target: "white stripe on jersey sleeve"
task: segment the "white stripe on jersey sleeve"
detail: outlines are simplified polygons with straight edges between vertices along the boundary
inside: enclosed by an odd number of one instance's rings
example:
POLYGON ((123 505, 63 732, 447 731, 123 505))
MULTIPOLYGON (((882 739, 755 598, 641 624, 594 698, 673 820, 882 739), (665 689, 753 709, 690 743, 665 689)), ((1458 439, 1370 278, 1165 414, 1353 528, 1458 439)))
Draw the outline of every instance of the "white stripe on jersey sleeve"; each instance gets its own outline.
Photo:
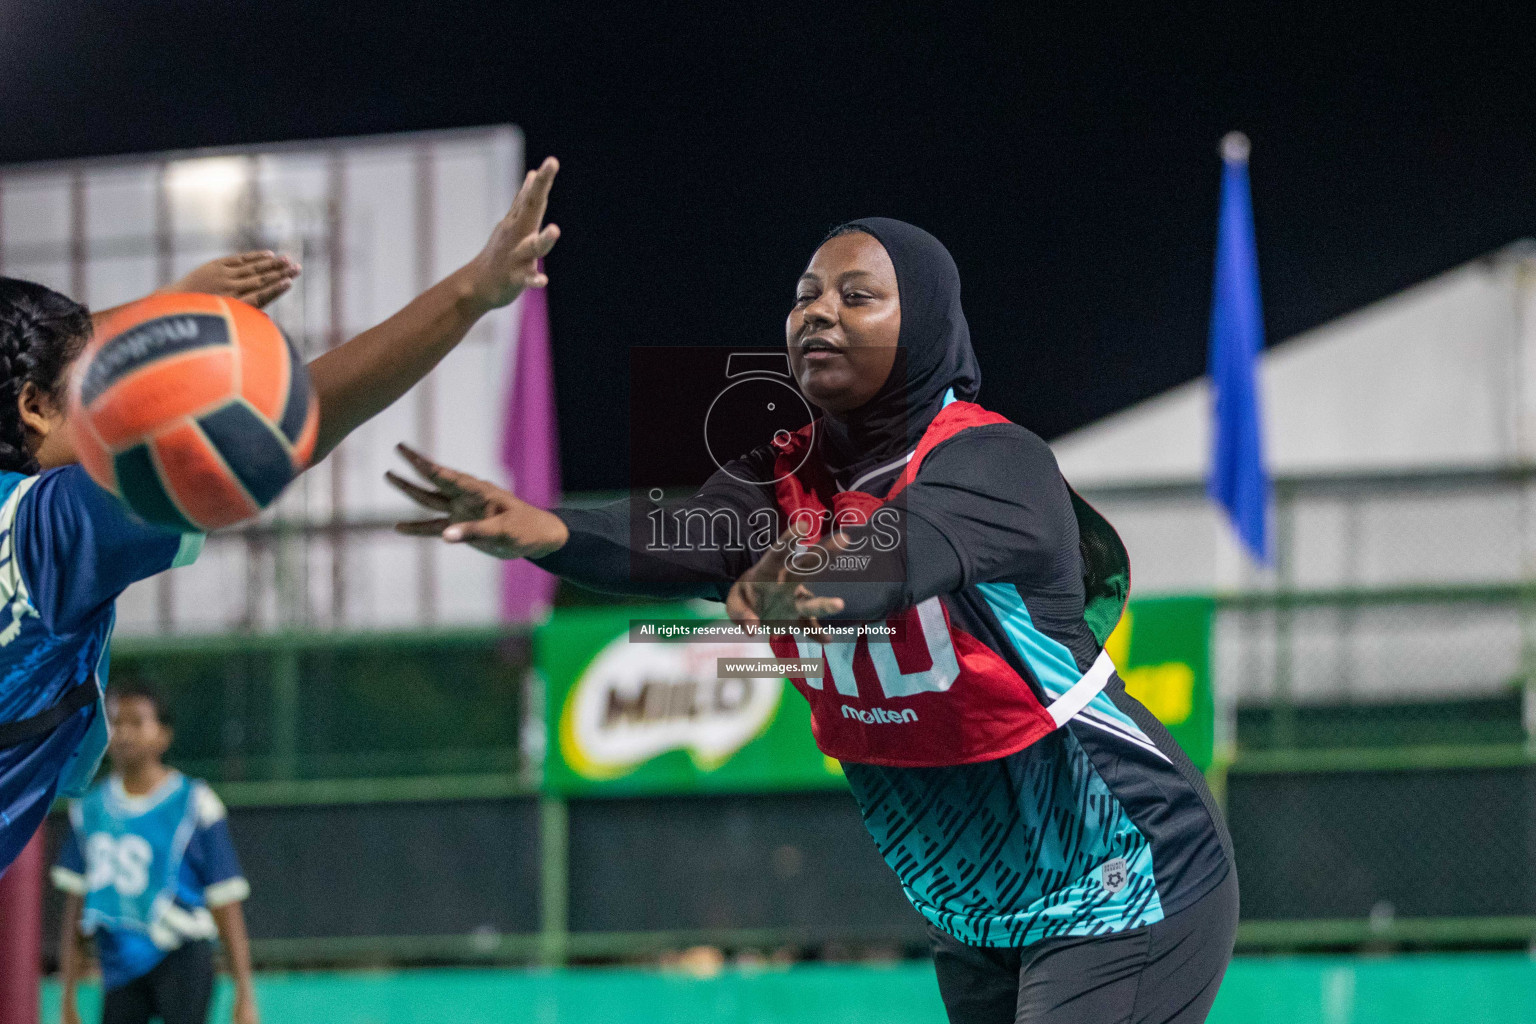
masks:
POLYGON ((245 878, 237 876, 214 884, 204 889, 204 901, 211 910, 246 900, 250 894, 250 886, 245 878))
POLYGON ((24 616, 37 616, 37 611, 30 601, 29 593, 20 571, 20 561, 15 552, 16 534, 14 527, 21 499, 37 482, 38 477, 33 475, 19 482, 0 507, 0 606, 9 606, 12 614, 11 622, 0 632, 0 646, 7 646, 19 636, 24 616))
POLYGON ((225 818, 227 814, 225 806, 217 795, 205 782, 199 781, 194 784, 194 795, 198 824, 199 828, 206 828, 225 818))

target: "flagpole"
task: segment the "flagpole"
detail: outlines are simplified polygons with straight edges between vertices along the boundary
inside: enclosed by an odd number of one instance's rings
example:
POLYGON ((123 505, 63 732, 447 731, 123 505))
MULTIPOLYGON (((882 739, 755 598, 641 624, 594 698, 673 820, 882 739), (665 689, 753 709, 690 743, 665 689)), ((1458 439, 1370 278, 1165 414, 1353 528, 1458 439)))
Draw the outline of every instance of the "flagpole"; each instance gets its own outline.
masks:
POLYGON ((1256 242, 1249 183, 1248 160, 1252 148, 1246 134, 1234 131, 1221 138, 1222 180, 1218 217, 1207 370, 1212 394, 1212 453, 1206 492, 1222 509, 1247 553, 1257 565, 1273 566, 1272 486, 1265 460, 1259 370, 1265 345, 1256 242))
MULTIPOLYGON (((1250 138, 1241 131, 1228 131, 1217 146, 1222 165, 1208 373, 1212 398, 1212 449, 1208 491, 1224 512, 1216 540, 1218 590, 1245 590, 1261 584, 1267 562, 1285 571, 1287 536, 1273 536, 1272 491, 1263 450, 1259 368, 1264 344, 1255 237, 1247 172, 1252 148, 1250 138)), ((1214 681, 1216 759, 1209 774, 1214 789, 1225 798, 1225 769, 1236 753, 1236 700, 1219 675, 1214 681)), ((1290 625, 1286 611, 1277 612, 1277 658, 1274 681, 1275 696, 1284 709, 1288 706, 1289 686, 1290 625)), ((1278 731, 1289 734, 1290 721, 1276 722, 1278 731)))
MULTIPOLYGON (((1218 529, 1216 541, 1216 563, 1215 582, 1218 590, 1239 591, 1249 589, 1257 580, 1251 558, 1234 528, 1218 529)), ((1224 134, 1218 141, 1217 153, 1224 165, 1247 165, 1251 152, 1251 141, 1243 131, 1233 130, 1224 134)))

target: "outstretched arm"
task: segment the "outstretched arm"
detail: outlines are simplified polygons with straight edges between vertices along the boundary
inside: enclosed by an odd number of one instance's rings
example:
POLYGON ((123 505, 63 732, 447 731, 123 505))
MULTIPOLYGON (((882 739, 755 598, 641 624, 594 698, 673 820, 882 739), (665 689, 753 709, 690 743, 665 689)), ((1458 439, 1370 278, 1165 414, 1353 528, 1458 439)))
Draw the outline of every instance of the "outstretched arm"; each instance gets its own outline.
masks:
MULTIPOLYGON (((557 225, 541 226, 559 163, 551 156, 535 171, 528 172, 508 214, 496 226, 484 248, 471 261, 423 293, 390 318, 308 363, 308 368, 320 407, 320 427, 312 464, 323 458, 350 432, 394 402, 422 378, 461 341, 473 325, 489 311, 509 304, 528 287, 543 287, 548 281, 538 264, 560 237, 557 225)), ((289 259, 264 250, 218 259, 196 269, 165 291, 195 291, 234 297, 261 307, 289 289, 300 268, 289 259)), ((97 324, 116 308, 92 314, 97 324)))
POLYGON ((397 525, 401 533, 467 544, 495 557, 532 559, 539 567, 592 590, 638 596, 723 598, 727 589, 776 535, 778 518, 764 485, 746 482, 755 478, 748 462, 738 461, 713 476, 696 495, 663 504, 638 497, 593 509, 541 510, 493 484, 437 464, 401 444, 399 451, 432 487, 423 487, 388 472, 388 481, 436 517, 397 525))
POLYGON ((429 372, 488 311, 511 303, 526 287, 542 287, 548 282, 537 262, 551 250, 560 234, 556 225, 541 226, 558 163, 552 156, 526 177, 509 213, 494 229, 484 249, 473 260, 431 288, 387 320, 310 362, 309 373, 320 403, 320 429, 313 461, 318 462, 355 428, 390 405, 429 372))

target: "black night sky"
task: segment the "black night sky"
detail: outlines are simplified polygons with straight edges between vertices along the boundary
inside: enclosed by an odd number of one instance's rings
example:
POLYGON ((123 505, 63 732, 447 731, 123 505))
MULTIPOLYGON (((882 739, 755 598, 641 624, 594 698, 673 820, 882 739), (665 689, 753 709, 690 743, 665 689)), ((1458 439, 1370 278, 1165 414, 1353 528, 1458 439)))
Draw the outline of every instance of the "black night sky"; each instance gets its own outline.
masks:
POLYGON ((1294 4, 1240 14, 1149 4, 1143 14, 1077 5, 1060 14, 1036 4, 667 4, 373 2, 57 0, 47 3, 0 2, 0 162, 494 123, 521 124, 533 159, 552 152, 565 163, 551 215, 566 232, 549 267, 567 487, 622 487, 628 346, 779 342, 795 276, 828 226, 850 217, 886 213, 929 228, 955 252, 985 381, 981 401, 1050 438, 1203 372, 1222 132, 1240 127, 1254 139, 1253 180, 1267 323, 1272 343, 1536 230, 1536 90, 1531 27, 1459 8, 1426 15, 1415 5, 1336 4, 1313 16, 1294 4))

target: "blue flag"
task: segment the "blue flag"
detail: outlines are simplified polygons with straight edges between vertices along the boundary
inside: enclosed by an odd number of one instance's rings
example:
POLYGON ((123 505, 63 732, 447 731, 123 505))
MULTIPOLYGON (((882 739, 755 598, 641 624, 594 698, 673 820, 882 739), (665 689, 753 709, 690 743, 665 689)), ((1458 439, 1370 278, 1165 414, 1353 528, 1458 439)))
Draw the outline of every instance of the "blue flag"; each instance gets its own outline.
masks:
POLYGON ((1223 170, 1209 346, 1209 373, 1213 397, 1213 451, 1207 493, 1225 509, 1239 537, 1258 562, 1269 565, 1272 558, 1270 515, 1272 489, 1264 454, 1258 371, 1264 340, 1255 239, 1249 183, 1247 138, 1233 132, 1222 141, 1223 170))

